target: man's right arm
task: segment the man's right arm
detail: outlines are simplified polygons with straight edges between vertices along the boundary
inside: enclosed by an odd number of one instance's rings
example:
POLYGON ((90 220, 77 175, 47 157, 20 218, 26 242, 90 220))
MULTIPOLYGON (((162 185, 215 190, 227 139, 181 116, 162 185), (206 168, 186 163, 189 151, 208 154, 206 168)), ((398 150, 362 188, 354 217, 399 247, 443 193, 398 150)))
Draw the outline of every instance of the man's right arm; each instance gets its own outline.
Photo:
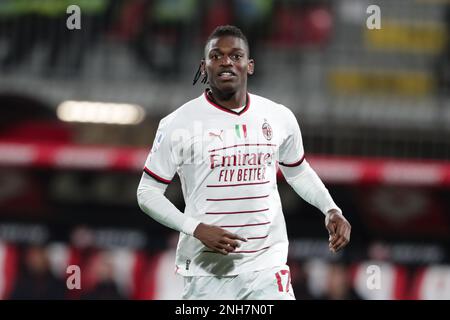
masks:
POLYGON ((180 212, 164 194, 165 190, 167 186, 154 180, 144 172, 137 190, 137 195, 138 203, 141 209, 152 218, 162 224, 177 231, 193 236, 201 241, 207 247, 215 251, 226 255, 230 252, 234 251, 240 245, 237 240, 246 241, 246 240, 219 227, 202 223, 199 221, 180 212))
POLYGON ((162 119, 159 124, 153 143, 152 147, 145 162, 144 169, 137 191, 137 200, 141 209, 152 218, 165 226, 192 236, 196 227, 200 222, 180 212, 164 195, 166 189, 172 178, 175 174, 178 164, 181 160, 176 156, 180 153, 174 152, 175 142, 172 138, 174 130, 178 127, 173 123, 175 123, 177 112, 174 112, 162 119))
POLYGON ((179 211, 167 197, 165 197, 164 193, 167 186, 158 182, 151 177, 146 174, 148 173, 143 173, 142 177, 137 190, 137 198, 139 206, 146 214, 160 223, 168 227, 183 233, 193 236, 194 232, 200 221, 186 215, 179 211))

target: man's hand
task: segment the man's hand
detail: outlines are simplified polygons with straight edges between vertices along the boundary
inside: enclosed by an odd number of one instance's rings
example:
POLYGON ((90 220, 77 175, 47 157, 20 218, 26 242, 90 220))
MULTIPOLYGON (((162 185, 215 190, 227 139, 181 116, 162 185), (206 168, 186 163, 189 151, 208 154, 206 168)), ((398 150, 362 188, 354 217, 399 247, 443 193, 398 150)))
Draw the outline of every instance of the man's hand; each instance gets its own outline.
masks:
POLYGON ((329 233, 329 247, 332 252, 336 252, 346 246, 350 240, 351 226, 350 224, 340 212, 335 209, 329 210, 326 215, 325 222, 326 227, 329 233))
POLYGON ((247 240, 235 234, 229 232, 217 226, 200 223, 197 227, 194 232, 194 237, 201 241, 205 246, 219 253, 226 255, 231 252, 235 251, 236 248, 240 246, 238 240, 246 242, 247 240))

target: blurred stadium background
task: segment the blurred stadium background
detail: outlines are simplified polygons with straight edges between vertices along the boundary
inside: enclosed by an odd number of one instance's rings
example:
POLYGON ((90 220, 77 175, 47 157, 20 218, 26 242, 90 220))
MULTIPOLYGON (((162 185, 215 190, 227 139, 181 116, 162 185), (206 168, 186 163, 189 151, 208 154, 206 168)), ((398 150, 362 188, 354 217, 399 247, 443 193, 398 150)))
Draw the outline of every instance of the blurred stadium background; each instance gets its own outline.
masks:
MULTIPOLYGON (((247 34, 256 63, 256 75, 250 79, 249 91, 271 98, 291 108, 300 120, 307 156, 352 224, 353 230, 350 246, 338 255, 329 254, 322 214, 296 196, 280 176, 280 187, 290 240, 289 262, 292 274, 292 282, 298 299, 450 299, 450 1, 442 0, 232 0, 228 1, 176 0, 0 0, 0 299, 41 298, 92 299, 105 298, 142 299, 178 299, 180 280, 174 276, 174 248, 178 235, 147 217, 137 206, 135 194, 144 160, 152 142, 159 119, 204 90, 191 84, 208 34, 219 24, 236 24, 247 34), (66 267, 72 263, 81 266, 82 290, 66 290, 66 267), (373 3, 381 7, 381 30, 366 29, 367 7, 373 3), (66 29, 67 7, 73 4, 81 6, 81 30, 66 29), (381 289, 371 291, 366 286, 368 265, 381 267, 381 289)), ((183 202, 178 182, 170 186, 166 195, 182 210, 183 202)))

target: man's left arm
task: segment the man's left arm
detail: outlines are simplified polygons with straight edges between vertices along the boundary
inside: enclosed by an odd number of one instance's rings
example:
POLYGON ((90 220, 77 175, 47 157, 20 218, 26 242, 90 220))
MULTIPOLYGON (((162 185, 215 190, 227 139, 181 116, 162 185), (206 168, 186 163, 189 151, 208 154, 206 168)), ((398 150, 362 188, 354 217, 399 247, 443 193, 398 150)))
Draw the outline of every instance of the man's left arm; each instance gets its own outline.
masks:
POLYGON ((286 130, 286 137, 280 148, 279 160, 280 168, 286 180, 301 197, 306 201, 319 209, 325 216, 325 225, 329 233, 329 245, 331 251, 336 252, 343 248, 349 242, 350 238, 351 227, 349 223, 342 214, 341 210, 334 202, 326 187, 316 173, 305 159, 305 155, 302 136, 299 124, 294 114, 289 110, 283 119, 286 130))
POLYGON ((311 167, 305 158, 300 165, 289 167, 281 165, 280 168, 286 180, 296 192, 301 197, 306 201, 320 210, 325 216, 325 225, 329 233, 329 247, 331 251, 336 252, 346 246, 350 240, 351 226, 342 213, 341 209, 336 205, 327 189, 315 171, 311 167))

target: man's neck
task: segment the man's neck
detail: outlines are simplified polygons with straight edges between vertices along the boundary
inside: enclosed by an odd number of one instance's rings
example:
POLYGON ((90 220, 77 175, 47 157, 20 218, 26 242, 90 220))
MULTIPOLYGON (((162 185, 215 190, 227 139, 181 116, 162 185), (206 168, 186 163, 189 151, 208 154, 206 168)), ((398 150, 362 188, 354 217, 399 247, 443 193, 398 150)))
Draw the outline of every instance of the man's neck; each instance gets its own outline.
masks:
POLYGON ((210 88, 209 93, 210 97, 218 104, 228 109, 233 109, 240 108, 246 105, 247 99, 247 94, 246 87, 242 90, 237 91, 233 93, 228 94, 224 94, 219 91, 214 89, 215 88, 210 88))

